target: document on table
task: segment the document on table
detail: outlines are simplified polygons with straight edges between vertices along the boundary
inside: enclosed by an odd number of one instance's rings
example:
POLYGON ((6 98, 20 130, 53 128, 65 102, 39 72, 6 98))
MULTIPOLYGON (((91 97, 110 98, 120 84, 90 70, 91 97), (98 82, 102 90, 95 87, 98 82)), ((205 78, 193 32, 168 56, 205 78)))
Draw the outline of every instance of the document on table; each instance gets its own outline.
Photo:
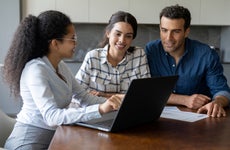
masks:
POLYGON ((187 112, 179 110, 176 106, 165 106, 165 107, 160 117, 162 118, 173 119, 183 121, 190 122, 194 122, 208 117, 208 115, 204 114, 195 113, 191 112, 187 112))

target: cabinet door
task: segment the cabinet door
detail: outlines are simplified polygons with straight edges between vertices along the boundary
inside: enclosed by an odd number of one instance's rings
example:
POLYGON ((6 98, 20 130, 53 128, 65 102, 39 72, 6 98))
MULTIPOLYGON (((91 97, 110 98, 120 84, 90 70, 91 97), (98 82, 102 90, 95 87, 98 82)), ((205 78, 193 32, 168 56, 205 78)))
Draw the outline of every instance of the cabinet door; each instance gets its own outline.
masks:
POLYGON ((196 25, 200 23, 200 1, 203 1, 201 0, 191 0, 193 1, 185 0, 168 0, 167 4, 165 5, 169 6, 178 4, 186 8, 188 8, 189 12, 190 10, 192 20, 191 21, 191 25, 196 25))
POLYGON ((125 11, 129 11, 129 0, 89 0, 89 22, 92 23, 108 23, 109 19, 113 13, 120 10, 125 11))
POLYGON ((187 1, 181 0, 160 0, 162 1, 156 0, 141 0, 143 1, 137 0, 130 0, 130 11, 137 19, 139 23, 150 24, 159 24, 160 22, 159 17, 161 10, 167 6, 175 5, 178 4, 188 8, 192 16, 192 19, 191 24, 199 24, 200 12, 200 0, 187 1))
POLYGON ((230 1, 228 0, 201 0, 201 20, 200 18, 201 23, 199 24, 206 25, 230 25, 230 21, 229 17, 230 11, 230 1))
POLYGON ((162 1, 156 0, 130 0, 130 13, 132 13, 136 18, 138 22, 138 23, 149 24, 159 24, 159 16, 160 12, 166 5, 167 0, 160 0, 162 1))
POLYGON ((30 14, 37 16, 38 15, 42 12, 48 10, 55 10, 55 1, 57 0, 22 0, 22 16, 23 18, 29 15, 30 14))
POLYGON ((56 10, 58 10, 64 13, 70 17, 73 23, 74 22, 81 22, 85 23, 89 21, 88 16, 89 15, 88 12, 88 0, 56 0, 56 10))

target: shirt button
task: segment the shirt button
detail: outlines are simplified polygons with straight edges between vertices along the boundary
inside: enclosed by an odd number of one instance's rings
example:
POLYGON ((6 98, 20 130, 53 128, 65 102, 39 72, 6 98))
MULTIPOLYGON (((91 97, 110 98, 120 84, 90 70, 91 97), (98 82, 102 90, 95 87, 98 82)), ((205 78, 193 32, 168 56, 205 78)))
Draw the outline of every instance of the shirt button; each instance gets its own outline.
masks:
POLYGON ((172 67, 175 67, 175 64, 173 64, 172 67))

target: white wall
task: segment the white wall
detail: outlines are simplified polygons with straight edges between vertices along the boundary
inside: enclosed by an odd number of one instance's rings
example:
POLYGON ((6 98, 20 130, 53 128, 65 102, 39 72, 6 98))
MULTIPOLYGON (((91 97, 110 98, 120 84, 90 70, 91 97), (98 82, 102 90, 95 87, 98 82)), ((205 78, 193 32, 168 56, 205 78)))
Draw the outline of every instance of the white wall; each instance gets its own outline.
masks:
MULTIPOLYGON (((19 23, 20 19, 20 0, 0 0, 0 18, 1 22, 0 31, 0 62, 1 66, 4 62, 4 59, 9 47, 10 43, 12 40, 15 31, 19 23)), ((2 79, 1 72, 0 73, 0 109, 1 109, 6 113, 11 115, 15 115, 19 111, 21 107, 21 103, 19 100, 15 100, 14 96, 10 96, 10 94, 8 86, 4 83, 2 79)))
POLYGON ((230 41, 229 43, 230 39, 230 26, 225 26, 227 27, 222 27, 221 34, 220 45, 220 49, 223 50, 223 56, 224 54, 223 58, 223 61, 226 62, 230 63, 230 41))
POLYGON ((4 59, 6 54, 15 31, 18 25, 20 18, 20 0, 0 0, 0 18, 1 22, 0 33, 0 42, 1 40, 0 49, 0 63, 3 63, 4 59))

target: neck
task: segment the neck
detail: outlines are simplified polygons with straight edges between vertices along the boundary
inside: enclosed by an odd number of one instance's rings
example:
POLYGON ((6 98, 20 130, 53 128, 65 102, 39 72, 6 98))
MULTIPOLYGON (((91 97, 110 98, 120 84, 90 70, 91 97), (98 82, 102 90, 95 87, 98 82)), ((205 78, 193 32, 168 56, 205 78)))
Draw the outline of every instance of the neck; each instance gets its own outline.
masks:
POLYGON ((119 62, 121 62, 125 55, 123 54, 117 54, 119 53, 115 54, 108 53, 107 58, 109 62, 109 64, 110 62, 113 67, 117 66, 119 62))
POLYGON ((52 65, 57 72, 58 70, 58 65, 61 60, 58 58, 52 55, 49 55, 48 53, 47 57, 52 65))
POLYGON ((178 64, 180 59, 183 55, 185 51, 184 48, 184 46, 181 47, 181 48, 169 53, 174 59, 176 63, 176 66, 178 64))

